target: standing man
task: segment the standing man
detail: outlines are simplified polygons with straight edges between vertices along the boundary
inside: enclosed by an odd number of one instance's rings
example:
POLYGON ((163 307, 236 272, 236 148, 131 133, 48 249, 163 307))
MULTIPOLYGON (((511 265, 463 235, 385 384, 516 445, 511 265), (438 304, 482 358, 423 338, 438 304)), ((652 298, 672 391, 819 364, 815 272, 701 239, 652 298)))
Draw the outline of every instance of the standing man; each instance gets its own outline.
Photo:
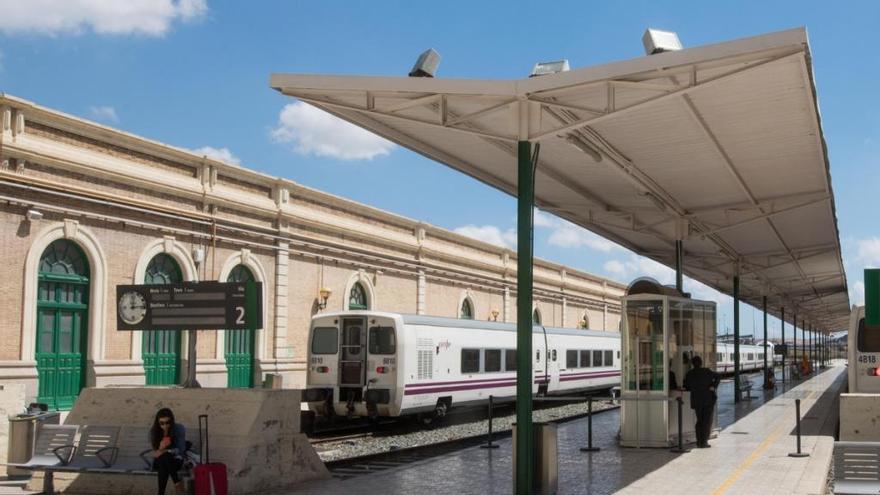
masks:
POLYGON ((708 440, 711 430, 714 406, 717 399, 716 391, 720 383, 720 375, 709 369, 702 366, 702 359, 698 356, 692 356, 691 363, 693 367, 684 377, 684 388, 690 392, 690 404, 696 415, 696 421, 695 430, 698 448, 709 448, 708 440))

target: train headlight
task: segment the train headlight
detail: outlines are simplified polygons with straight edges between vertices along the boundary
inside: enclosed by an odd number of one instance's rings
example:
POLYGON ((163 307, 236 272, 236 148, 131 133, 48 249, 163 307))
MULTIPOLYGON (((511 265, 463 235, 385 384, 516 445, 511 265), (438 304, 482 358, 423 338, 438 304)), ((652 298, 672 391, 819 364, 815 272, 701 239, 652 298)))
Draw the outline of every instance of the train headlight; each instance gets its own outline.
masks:
POLYGON ((331 369, 327 366, 318 366, 315 370, 319 373, 328 373, 330 370, 331 369))
POLYGON ((389 368, 384 366, 380 366, 376 368, 376 373, 380 374, 384 374, 389 372, 389 368))

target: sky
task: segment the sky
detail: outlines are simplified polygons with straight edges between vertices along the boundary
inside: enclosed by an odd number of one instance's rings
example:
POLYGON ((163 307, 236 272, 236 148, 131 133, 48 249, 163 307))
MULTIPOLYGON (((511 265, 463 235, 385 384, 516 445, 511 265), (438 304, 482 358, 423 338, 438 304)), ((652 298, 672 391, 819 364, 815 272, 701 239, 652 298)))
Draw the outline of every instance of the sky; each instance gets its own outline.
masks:
MULTIPOLYGON (((876 30, 880 16, 880 2, 750 1, 743 2, 575 1, 535 2, 298 1, 166 0, 0 0, 0 92, 260 171, 506 247, 515 247, 515 199, 268 88, 269 74, 280 72, 405 76, 420 52, 430 47, 442 54, 439 77, 506 79, 526 77, 536 61, 568 59, 573 68, 644 56, 640 38, 647 27, 675 31, 686 48, 802 26, 808 30, 823 127, 829 151, 843 253, 852 304, 863 302, 862 268, 880 266, 880 235, 875 227, 872 184, 880 184, 880 107, 876 90, 880 68, 876 30)), ((535 255, 625 283, 643 274, 673 283, 673 271, 546 213, 536 216, 535 255)), ((731 299, 688 279, 684 289, 719 303, 719 334, 732 325, 731 299)), ((741 334, 761 333, 761 314, 743 304, 741 334)), ((770 336, 779 336, 779 321, 770 317, 770 336)))

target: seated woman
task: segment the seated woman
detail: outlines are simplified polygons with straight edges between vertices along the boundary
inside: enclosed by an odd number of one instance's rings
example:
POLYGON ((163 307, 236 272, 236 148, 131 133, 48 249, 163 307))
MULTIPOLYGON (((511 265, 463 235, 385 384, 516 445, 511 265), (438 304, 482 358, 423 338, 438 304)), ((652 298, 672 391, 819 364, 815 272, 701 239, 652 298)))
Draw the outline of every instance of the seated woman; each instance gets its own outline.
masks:
POLYGON ((177 492, 184 493, 184 486, 178 473, 182 466, 186 447, 185 430, 183 425, 175 423, 173 412, 168 408, 162 408, 156 414, 150 433, 150 443, 153 450, 153 470, 158 472, 158 495, 164 495, 169 476, 173 481, 177 492))

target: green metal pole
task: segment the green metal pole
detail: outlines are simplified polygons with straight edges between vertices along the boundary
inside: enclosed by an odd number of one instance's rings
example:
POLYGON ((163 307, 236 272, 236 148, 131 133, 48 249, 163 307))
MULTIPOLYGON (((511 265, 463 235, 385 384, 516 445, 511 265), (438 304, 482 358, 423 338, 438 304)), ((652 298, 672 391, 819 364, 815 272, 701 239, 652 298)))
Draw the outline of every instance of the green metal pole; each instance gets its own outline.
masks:
POLYGON ((766 295, 762 297, 763 307, 763 353, 764 357, 763 364, 763 368, 765 376, 764 387, 766 389, 770 388, 769 380, 767 380, 768 374, 768 346, 767 344, 768 334, 767 301, 767 297, 766 295))
POLYGON ((516 495, 531 495, 533 486, 533 449, 532 396, 533 373, 531 360, 533 324, 532 317, 533 291, 533 234, 534 182, 531 143, 527 141, 518 141, 518 186, 517 219, 518 231, 517 261, 517 344, 516 419, 517 423, 516 440, 516 495))
POLYGON ((739 309, 740 287, 739 275, 735 275, 733 279, 733 306, 734 328, 734 385, 735 389, 734 399, 735 403, 740 402, 741 398, 740 373, 740 331, 739 327, 740 321, 739 309))
POLYGON ((797 314, 796 309, 794 313, 793 324, 793 341, 792 343, 793 349, 792 361, 796 366, 797 362, 797 314))
MULTIPOLYGON (((786 342, 785 339, 785 310, 783 305, 781 308, 781 344, 784 346, 786 342)), ((786 363, 786 354, 784 351, 781 355, 782 371, 782 382, 785 383, 786 363)))
POLYGON ((802 322, 802 344, 804 347, 801 354, 802 355, 801 360, 802 361, 807 357, 806 350, 807 352, 806 344, 807 340, 806 333, 806 323, 805 318, 802 322))

